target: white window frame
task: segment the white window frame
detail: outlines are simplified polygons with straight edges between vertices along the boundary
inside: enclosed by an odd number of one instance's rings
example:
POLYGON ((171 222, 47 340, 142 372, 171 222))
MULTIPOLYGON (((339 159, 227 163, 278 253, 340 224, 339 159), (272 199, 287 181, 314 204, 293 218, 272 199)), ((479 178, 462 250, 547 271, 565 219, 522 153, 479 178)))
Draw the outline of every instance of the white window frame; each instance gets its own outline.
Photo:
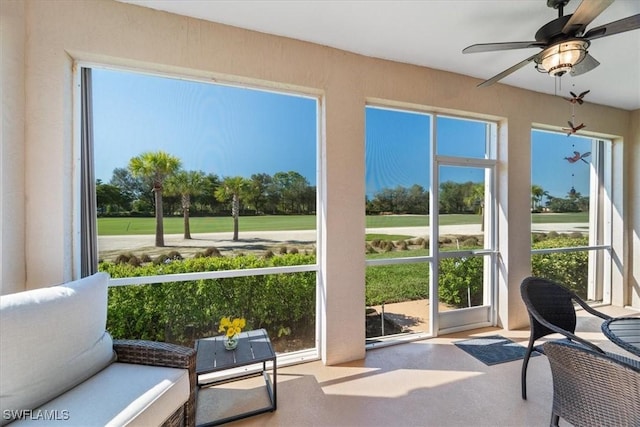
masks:
MULTIPOLYGON (((73 68, 74 130, 73 143, 74 189, 73 260, 74 277, 81 277, 83 242, 81 227, 82 204, 81 197, 83 181, 82 176, 82 69, 103 69, 141 74, 145 75, 244 88, 286 95, 309 98, 316 101, 317 132, 316 139, 316 212, 324 212, 324 181, 325 170, 322 155, 325 149, 324 126, 324 94, 319 91, 289 88, 285 89, 275 84, 271 87, 266 84, 250 83, 241 81, 214 79, 195 76, 140 69, 86 61, 76 61, 73 68)), ((321 359, 322 352, 321 329, 323 312, 321 305, 322 288, 324 288, 323 277, 321 273, 323 246, 322 217, 316 213, 316 259, 314 264, 256 269, 233 270, 174 274, 110 279, 108 287, 123 286, 134 286, 148 284, 157 284, 205 279, 218 279, 259 275, 282 274, 308 272, 316 272, 316 318, 315 347, 295 352, 278 354, 278 366, 321 359)))
MULTIPOLYGON (((597 301, 603 305, 611 304, 613 264, 612 256, 613 244, 613 201, 611 197, 613 193, 613 142, 609 139, 593 137, 591 145, 592 161, 590 165, 589 214, 589 244, 586 246, 545 249, 531 249, 531 256, 542 254, 548 254, 566 252, 577 252, 588 251, 587 298, 592 301, 597 301)), ((531 131, 552 132, 546 129, 533 128, 531 131)))
POLYGON ((438 241, 439 166, 459 166, 485 169, 485 213, 485 233, 490 241, 488 249, 469 251, 454 251, 443 254, 431 245, 430 254, 425 256, 365 260, 365 266, 388 265, 408 263, 430 263, 429 285, 429 318, 430 330, 426 332, 417 332, 409 335, 385 336, 382 342, 367 344, 368 349, 436 336, 443 333, 448 333, 495 325, 497 321, 497 182, 496 174, 498 122, 470 116, 445 114, 395 102, 375 99, 366 103, 365 108, 369 107, 409 113, 416 113, 430 116, 431 127, 430 163, 431 169, 429 192, 430 201, 429 216, 430 242, 438 241), (438 288, 439 260, 459 256, 483 256, 485 260, 484 281, 485 300, 489 305, 456 310, 446 313, 438 313, 438 288), (485 158, 473 158, 454 156, 437 156, 437 117, 480 122, 487 125, 485 158))

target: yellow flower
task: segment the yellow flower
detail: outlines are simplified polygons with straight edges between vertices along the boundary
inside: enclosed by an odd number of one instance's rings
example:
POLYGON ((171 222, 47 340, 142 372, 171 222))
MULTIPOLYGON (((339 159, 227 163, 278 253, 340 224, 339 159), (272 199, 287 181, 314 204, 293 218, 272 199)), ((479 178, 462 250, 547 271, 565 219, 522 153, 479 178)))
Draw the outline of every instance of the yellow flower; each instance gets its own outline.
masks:
POLYGON ((232 321, 230 317, 223 317, 220 321, 219 333, 224 331, 226 336, 230 338, 237 334, 239 334, 246 325, 246 322, 244 318, 234 318, 232 321))

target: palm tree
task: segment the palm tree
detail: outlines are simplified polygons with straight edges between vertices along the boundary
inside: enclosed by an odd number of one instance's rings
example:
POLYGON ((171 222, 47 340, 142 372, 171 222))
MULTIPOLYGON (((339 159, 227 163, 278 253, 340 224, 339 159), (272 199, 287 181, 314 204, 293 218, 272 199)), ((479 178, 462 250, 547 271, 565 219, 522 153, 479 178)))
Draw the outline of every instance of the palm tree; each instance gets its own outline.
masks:
POLYGON ((155 208, 156 228, 155 245, 158 247, 164 247, 163 224, 163 208, 162 199, 163 185, 166 179, 178 170, 181 165, 180 159, 163 151, 146 152, 136 157, 130 159, 128 167, 134 177, 138 177, 152 182, 152 191, 154 192, 155 208))
POLYGON ((244 178, 239 176, 234 177, 230 177, 224 178, 222 182, 215 192, 215 195, 218 200, 222 202, 227 202, 230 198, 232 201, 232 213, 234 229, 233 234, 233 241, 238 241, 238 223, 240 207, 240 199, 246 192, 249 186, 249 182, 244 178))
POLYGON ((190 229, 189 214, 191 203, 191 196, 201 195, 204 191, 206 180, 205 172, 199 171, 179 171, 168 178, 166 182, 167 192, 174 195, 179 195, 181 198, 181 205, 183 213, 184 225, 184 239, 191 239, 190 229))
POLYGON ((531 210, 533 211, 540 207, 543 198, 549 196, 548 190, 547 192, 540 186, 535 184, 531 186, 531 210))

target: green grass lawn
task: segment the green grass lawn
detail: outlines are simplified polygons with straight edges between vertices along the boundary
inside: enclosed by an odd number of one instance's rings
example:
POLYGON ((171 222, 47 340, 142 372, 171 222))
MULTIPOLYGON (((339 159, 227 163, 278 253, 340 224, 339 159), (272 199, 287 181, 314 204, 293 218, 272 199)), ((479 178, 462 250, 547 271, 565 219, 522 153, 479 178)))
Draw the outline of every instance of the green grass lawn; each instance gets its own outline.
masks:
MULTIPOLYGON (((316 225, 316 217, 312 215, 266 216, 242 216, 239 220, 240 231, 262 231, 305 230, 314 229, 316 225)), ((149 217, 130 217, 110 218, 98 218, 98 235, 116 235, 155 234, 155 218, 149 217)), ((429 225, 429 216, 423 215, 399 215, 379 216, 366 216, 366 228, 405 227, 424 226, 429 225)), ((233 221, 230 217, 194 217, 190 219, 191 233, 228 232, 233 230, 233 221)), ((549 223, 588 222, 588 213, 572 213, 560 214, 544 213, 532 215, 532 223, 549 223)), ((481 220, 481 215, 473 215, 453 214, 440 216, 440 225, 467 224, 479 224, 481 220)), ((183 217, 165 217, 163 222, 165 234, 183 234, 183 217)))

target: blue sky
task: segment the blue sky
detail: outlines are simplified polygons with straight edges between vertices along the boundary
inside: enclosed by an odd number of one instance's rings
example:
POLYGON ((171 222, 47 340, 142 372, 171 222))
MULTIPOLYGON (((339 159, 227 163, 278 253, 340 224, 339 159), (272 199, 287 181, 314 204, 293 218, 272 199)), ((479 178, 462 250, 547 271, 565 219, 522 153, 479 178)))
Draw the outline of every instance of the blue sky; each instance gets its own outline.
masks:
MULTIPOLYGON (((393 188, 399 185, 408 187, 416 183, 428 189, 430 172, 428 168, 431 117, 425 114, 370 107, 366 111, 367 125, 367 141, 366 154, 367 170, 366 177, 367 193, 370 197, 377 188, 393 188)), ((574 150, 581 153, 590 152, 591 140, 573 135, 568 138, 566 134, 538 131, 532 131, 532 184, 538 185, 555 197, 566 197, 572 186, 585 197, 589 192, 589 166, 581 161, 570 163, 564 158, 574 156, 574 150)), ((453 118, 440 117, 437 124, 438 154, 450 156, 484 157, 485 128, 484 123, 453 118)), ((446 167, 440 170, 440 181, 468 182, 483 182, 483 170, 475 168, 446 167)))
MULTIPOLYGON (((572 187, 584 196, 589 196, 590 165, 582 161, 571 163, 564 157, 574 157, 574 150, 582 154, 591 152, 591 139, 578 136, 539 131, 534 131, 532 142, 532 184, 538 185, 555 197, 566 197, 572 187)), ((593 159, 589 156, 584 159, 589 162, 593 159)))
POLYGON ((317 107, 315 99, 296 96, 286 96, 260 91, 182 80, 154 77, 138 74, 93 69, 94 130, 96 178, 109 183, 114 168, 126 168, 130 158, 137 156, 143 152, 163 150, 180 158, 184 170, 200 170, 223 177, 240 175, 248 178, 255 173, 272 174, 294 170, 306 177, 311 185, 316 185, 316 144, 317 134, 316 113, 317 107))
MULTIPOLYGON (((247 178, 256 173, 272 174, 294 170, 305 176, 311 185, 316 185, 317 102, 311 98, 184 80, 155 77, 141 74, 93 69, 94 126, 96 178, 109 183, 114 168, 126 168, 129 159, 146 151, 163 150, 181 158, 184 170, 201 170, 221 177, 241 175, 247 178)), ((428 168, 431 116, 424 114, 376 108, 366 108, 366 186, 369 197, 383 188, 408 187, 416 183, 428 189, 430 172, 428 168)), ((581 161, 572 164, 563 158, 573 156, 574 150, 583 153, 590 150, 590 139, 536 131, 533 135, 532 152, 533 160, 532 181, 556 197, 564 197, 572 187, 584 195, 588 194, 589 166, 581 161)), ((438 154, 484 157, 484 127, 482 123, 451 118, 439 118, 438 125, 438 154)), ((481 182, 484 176, 480 169, 456 168, 441 169, 441 181, 481 182)))

